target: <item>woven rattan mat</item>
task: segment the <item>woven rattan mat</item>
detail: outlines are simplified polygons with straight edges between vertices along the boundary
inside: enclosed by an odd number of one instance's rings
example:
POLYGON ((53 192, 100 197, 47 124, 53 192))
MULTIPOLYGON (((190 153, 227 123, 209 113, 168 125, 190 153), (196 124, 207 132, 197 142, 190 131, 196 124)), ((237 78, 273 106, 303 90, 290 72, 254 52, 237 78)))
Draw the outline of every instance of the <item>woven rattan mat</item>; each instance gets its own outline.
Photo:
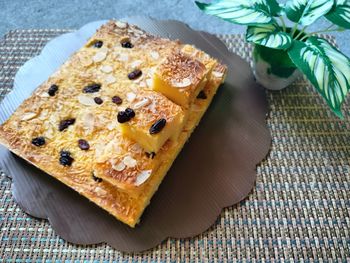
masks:
MULTIPOLYGON (((2 172, 0 177, 1 183, 0 201, 1 227, 0 240, 1 238, 0 258, 9 262, 52 260, 104 260, 149 262, 158 261, 273 261, 330 261, 350 261, 350 130, 349 117, 344 121, 339 121, 325 108, 325 104, 312 88, 303 79, 285 90, 278 92, 267 92, 270 109, 267 124, 273 137, 272 148, 268 158, 257 167, 258 176, 255 189, 248 198, 237 205, 224 210, 214 226, 203 234, 191 239, 169 239, 154 249, 143 253, 135 254, 122 253, 104 244, 89 246, 80 246, 67 243, 58 236, 46 220, 36 219, 25 214, 16 204, 11 195, 11 181, 2 172)), ((0 42, 0 99, 11 90, 15 73, 24 62, 38 54, 48 40, 68 30, 16 30, 8 33, 0 42)), ((226 35, 221 37, 232 51, 250 61, 251 47, 244 42, 242 35, 226 35)), ((344 108, 346 117, 350 115, 348 104, 344 108)))

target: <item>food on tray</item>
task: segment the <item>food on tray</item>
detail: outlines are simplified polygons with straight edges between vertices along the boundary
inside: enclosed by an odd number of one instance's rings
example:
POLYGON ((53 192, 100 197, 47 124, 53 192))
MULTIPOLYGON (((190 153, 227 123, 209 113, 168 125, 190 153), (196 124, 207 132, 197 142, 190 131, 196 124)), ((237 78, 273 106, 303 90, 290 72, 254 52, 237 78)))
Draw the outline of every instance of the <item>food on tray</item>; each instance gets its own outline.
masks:
POLYGON ((150 35, 137 27, 120 21, 111 21, 101 27, 81 49, 74 54, 46 81, 36 89, 33 93, 0 128, 0 142, 15 153, 83 195, 128 225, 134 227, 170 167, 209 105, 218 87, 225 79, 226 67, 205 53, 192 46, 150 35))

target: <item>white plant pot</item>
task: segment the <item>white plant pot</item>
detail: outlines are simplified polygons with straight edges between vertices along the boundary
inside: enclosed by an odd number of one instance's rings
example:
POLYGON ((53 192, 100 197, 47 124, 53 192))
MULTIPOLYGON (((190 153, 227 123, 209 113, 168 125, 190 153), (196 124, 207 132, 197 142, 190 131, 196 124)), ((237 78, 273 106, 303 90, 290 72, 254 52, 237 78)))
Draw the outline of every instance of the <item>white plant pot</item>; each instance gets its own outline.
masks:
POLYGON ((297 69, 288 77, 281 77, 274 74, 270 72, 271 65, 265 61, 261 60, 257 61, 254 60, 253 65, 253 69, 255 77, 257 82, 267 89, 272 90, 279 90, 283 89, 287 87, 300 77, 302 76, 301 72, 297 69))
POLYGON ((283 89, 287 87, 291 84, 297 79, 302 76, 301 72, 298 70, 289 58, 287 53, 285 51, 277 50, 260 46, 255 46, 253 53, 253 71, 257 82, 267 89, 272 90, 279 90, 283 89))

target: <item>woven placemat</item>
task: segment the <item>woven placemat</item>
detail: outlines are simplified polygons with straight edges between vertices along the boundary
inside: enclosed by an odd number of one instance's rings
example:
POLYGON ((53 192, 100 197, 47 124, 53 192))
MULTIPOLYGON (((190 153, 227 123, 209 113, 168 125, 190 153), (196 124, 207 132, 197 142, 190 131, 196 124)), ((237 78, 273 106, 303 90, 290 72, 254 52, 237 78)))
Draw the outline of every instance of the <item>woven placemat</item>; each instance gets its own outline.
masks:
MULTIPOLYGON (((267 92, 270 109, 267 123, 272 135, 272 148, 268 158, 257 167, 257 182, 254 190, 249 197, 236 206, 224 209, 220 217, 212 228, 199 236, 189 239, 169 239, 154 249, 143 253, 133 254, 122 253, 104 244, 88 246, 80 246, 68 243, 57 236, 46 220, 32 218, 24 213, 16 204, 11 195, 11 181, 4 174, 0 172, 1 188, 0 195, 1 233, 0 260, 11 262, 26 262, 46 260, 104 260, 150 262, 157 261, 274 261, 300 261, 345 261, 350 259, 350 129, 349 119, 340 122, 326 107, 319 95, 302 79, 287 89, 279 92, 267 92)), ((0 100, 11 90, 15 73, 24 62, 38 54, 48 40, 69 30, 16 30, 8 33, 0 42, 0 100)), ((242 35, 219 35, 231 50, 249 61, 251 57, 251 46, 245 43, 242 35)), ((349 102, 346 103, 344 112, 346 116, 350 116, 349 102)))

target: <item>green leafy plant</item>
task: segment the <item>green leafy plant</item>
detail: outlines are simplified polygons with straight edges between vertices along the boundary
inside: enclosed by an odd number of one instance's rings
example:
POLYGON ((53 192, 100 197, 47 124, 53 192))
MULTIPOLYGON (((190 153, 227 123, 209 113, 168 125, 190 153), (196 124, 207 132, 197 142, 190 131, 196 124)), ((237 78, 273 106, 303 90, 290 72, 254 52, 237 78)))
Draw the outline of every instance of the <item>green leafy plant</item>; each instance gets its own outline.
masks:
POLYGON ((216 16, 232 23, 243 25, 247 25, 246 40, 259 45, 274 49, 278 49, 286 52, 291 60, 300 71, 305 75, 327 102, 327 103, 336 115, 342 118, 341 106, 350 88, 350 59, 324 39, 316 34, 321 33, 335 31, 342 31, 346 29, 350 29, 350 0, 290 0, 282 6, 275 0, 216 0, 210 3, 206 3, 196 2, 197 6, 207 14, 216 16), (333 24, 325 29, 314 32, 307 32, 307 27, 323 16, 333 24), (285 20, 287 18, 295 24, 291 27, 287 28, 285 20))

